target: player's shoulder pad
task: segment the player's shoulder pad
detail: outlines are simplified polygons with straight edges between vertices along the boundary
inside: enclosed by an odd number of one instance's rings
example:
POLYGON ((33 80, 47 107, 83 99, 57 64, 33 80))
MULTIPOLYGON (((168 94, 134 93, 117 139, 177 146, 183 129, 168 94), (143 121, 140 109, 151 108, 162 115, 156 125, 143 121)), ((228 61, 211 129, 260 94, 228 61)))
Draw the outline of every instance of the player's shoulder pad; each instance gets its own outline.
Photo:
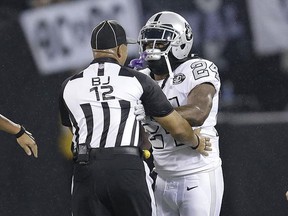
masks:
POLYGON ((182 64, 182 71, 184 71, 187 73, 188 71, 192 71, 192 73, 196 81, 199 78, 209 77, 214 78, 219 81, 220 81, 218 70, 218 67, 211 61, 203 58, 197 57, 195 57, 188 60, 182 64))
POLYGON ((212 61, 202 58, 198 56, 197 56, 190 58, 190 59, 183 63, 184 64, 191 64, 197 62, 199 62, 199 64, 202 63, 210 64, 214 64, 212 61))
POLYGON ((199 58, 193 58, 189 59, 181 64, 174 72, 174 76, 173 83, 176 87, 184 89, 189 90, 189 91, 194 88, 194 87, 203 83, 210 83, 214 86, 216 90, 220 90, 220 80, 217 66, 212 62, 206 59, 201 58, 197 57, 199 58))

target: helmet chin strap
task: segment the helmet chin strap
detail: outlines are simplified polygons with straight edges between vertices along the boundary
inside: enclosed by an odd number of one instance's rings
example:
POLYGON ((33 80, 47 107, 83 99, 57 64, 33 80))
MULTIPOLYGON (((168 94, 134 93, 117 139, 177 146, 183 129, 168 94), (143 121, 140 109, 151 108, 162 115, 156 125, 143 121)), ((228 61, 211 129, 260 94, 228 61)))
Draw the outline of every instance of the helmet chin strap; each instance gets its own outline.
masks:
POLYGON ((169 73, 169 79, 171 86, 173 84, 174 72, 173 74, 171 66, 168 56, 168 55, 165 51, 164 56, 167 66, 169 73))

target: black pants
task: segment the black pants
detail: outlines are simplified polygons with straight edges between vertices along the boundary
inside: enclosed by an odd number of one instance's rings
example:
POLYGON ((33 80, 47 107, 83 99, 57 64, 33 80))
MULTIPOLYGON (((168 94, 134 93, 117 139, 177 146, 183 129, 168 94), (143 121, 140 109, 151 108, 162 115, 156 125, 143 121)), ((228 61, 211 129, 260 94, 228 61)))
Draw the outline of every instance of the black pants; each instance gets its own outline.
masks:
POLYGON ((90 155, 90 162, 86 165, 75 164, 74 171, 73 189, 72 196, 72 208, 73 216, 151 216, 152 214, 151 198, 149 193, 143 161, 140 155, 122 154, 107 149, 97 151, 90 155))

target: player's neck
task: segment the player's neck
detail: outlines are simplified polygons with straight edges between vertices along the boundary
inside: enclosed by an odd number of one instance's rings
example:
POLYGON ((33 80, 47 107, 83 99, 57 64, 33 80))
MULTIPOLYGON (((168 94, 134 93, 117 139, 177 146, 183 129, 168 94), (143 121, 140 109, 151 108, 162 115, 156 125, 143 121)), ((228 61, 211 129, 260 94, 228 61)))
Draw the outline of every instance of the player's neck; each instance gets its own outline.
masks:
POLYGON ((156 81, 163 80, 168 76, 169 76, 169 74, 159 75, 154 74, 154 78, 156 81))

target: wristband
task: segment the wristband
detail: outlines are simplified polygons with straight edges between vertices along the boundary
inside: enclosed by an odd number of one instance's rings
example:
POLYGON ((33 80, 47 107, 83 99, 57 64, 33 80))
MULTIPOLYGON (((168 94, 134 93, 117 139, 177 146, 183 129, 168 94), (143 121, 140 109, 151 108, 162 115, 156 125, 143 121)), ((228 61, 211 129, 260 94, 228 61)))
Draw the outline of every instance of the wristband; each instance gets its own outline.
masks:
POLYGON ((191 148, 195 150, 199 147, 200 141, 200 139, 198 135, 196 134, 194 135, 197 137, 198 143, 195 147, 192 146, 191 148))
POLYGON ((17 139, 23 135, 26 131, 26 129, 21 125, 20 131, 16 134, 15 135, 16 139, 17 139))

